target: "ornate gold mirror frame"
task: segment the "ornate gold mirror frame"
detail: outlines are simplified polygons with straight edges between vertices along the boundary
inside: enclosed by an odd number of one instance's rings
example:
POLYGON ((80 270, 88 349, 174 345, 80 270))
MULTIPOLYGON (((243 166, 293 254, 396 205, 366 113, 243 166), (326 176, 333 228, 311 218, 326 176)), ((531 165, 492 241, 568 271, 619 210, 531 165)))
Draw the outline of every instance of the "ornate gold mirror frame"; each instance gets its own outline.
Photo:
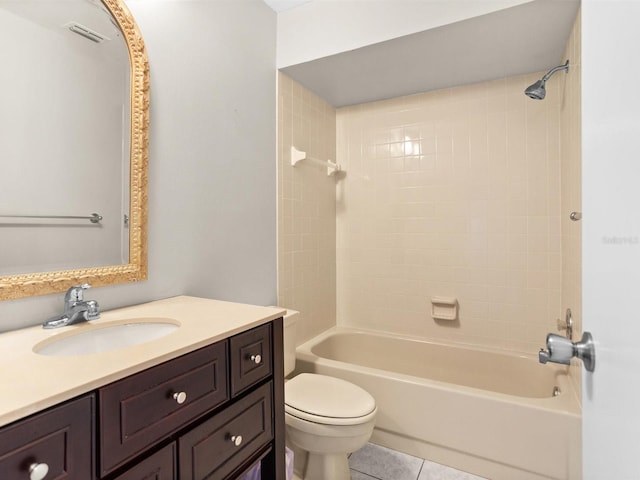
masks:
POLYGON ((147 197, 149 114, 149 72, 147 55, 143 39, 134 19, 125 4, 120 0, 102 0, 120 27, 129 50, 131 69, 131 135, 130 168, 129 264, 6 276, 0 276, 0 301, 47 294, 63 291, 76 284, 89 283, 93 286, 105 286, 147 279, 147 197))

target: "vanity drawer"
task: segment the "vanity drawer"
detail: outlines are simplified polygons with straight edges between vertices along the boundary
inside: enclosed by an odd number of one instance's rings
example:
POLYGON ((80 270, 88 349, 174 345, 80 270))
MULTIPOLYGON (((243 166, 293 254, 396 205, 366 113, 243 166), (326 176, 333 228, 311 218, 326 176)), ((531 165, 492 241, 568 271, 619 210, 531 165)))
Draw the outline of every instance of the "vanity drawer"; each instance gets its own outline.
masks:
POLYGON ((176 443, 174 442, 168 445, 114 479, 115 480, 175 480, 177 472, 176 443))
POLYGON ((219 414, 179 438, 180 480, 213 480, 226 478, 250 458, 273 438, 272 413, 272 382, 269 382, 238 401, 219 414))
POLYGON ((48 468, 47 479, 84 480, 93 479, 93 454, 94 396, 88 395, 16 423, 0 430, 0 477, 4 480, 24 480, 29 478, 29 470, 31 465, 46 464, 48 468))
POLYGON ((100 470, 103 475, 110 473, 130 458, 169 435, 228 399, 227 377, 227 342, 223 341, 196 351, 121 380, 99 390, 100 460, 100 470))
POLYGON ((271 324, 266 324, 230 338, 231 393, 234 396, 254 384, 270 375, 272 371, 271 346, 271 324))

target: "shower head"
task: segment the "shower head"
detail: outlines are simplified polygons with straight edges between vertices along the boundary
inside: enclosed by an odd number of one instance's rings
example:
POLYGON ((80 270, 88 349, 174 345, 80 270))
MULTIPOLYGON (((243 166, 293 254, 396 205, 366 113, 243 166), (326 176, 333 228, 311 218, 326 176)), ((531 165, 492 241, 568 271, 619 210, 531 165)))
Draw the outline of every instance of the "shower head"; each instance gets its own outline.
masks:
POLYGON ((529 97, 533 99, 540 100, 544 99, 546 95, 546 90, 545 85, 547 80, 555 73, 560 70, 565 70, 565 72, 568 72, 569 66, 569 60, 567 60, 565 64, 552 68, 548 73, 544 75, 542 79, 537 81, 525 89, 525 94, 529 97))
POLYGON ((546 94, 545 82, 542 80, 538 80, 533 84, 526 88, 525 93, 527 96, 533 99, 540 100, 545 98, 546 94))

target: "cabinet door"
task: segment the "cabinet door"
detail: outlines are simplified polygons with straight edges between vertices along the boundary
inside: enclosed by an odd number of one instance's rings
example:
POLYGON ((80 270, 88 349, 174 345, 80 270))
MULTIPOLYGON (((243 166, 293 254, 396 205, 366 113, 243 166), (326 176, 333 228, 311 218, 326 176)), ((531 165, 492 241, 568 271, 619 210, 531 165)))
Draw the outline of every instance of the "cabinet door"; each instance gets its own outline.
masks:
POLYGON ((180 480, 214 480, 227 478, 257 454, 273 437, 272 414, 272 383, 268 382, 205 422, 179 438, 180 480))
POLYGON ((0 430, 0 479, 5 480, 27 480, 30 476, 30 468, 48 472, 45 478, 59 480, 90 480, 94 478, 93 458, 94 444, 93 436, 95 416, 94 411, 94 395, 87 395, 15 423, 0 430))
POLYGON ((228 399, 227 376, 227 342, 223 341, 196 351, 121 380, 99 390, 100 417, 100 469, 102 476, 112 472, 127 461, 222 403, 228 399))
POLYGON ((271 374, 272 370, 271 335, 271 325, 267 324, 234 336, 230 338, 231 393, 233 397, 271 374))
POLYGON ((176 444, 173 442, 125 472, 113 480, 177 480, 176 459, 176 444))

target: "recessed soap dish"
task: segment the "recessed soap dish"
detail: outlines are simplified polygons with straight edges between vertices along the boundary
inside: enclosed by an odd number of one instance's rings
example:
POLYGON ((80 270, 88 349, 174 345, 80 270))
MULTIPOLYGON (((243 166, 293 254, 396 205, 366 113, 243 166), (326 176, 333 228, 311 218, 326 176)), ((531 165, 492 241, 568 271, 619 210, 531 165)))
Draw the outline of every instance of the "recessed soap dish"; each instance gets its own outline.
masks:
POLYGON ((431 315, 434 320, 456 321, 458 315, 458 302, 456 297, 431 297, 432 310, 431 315))

